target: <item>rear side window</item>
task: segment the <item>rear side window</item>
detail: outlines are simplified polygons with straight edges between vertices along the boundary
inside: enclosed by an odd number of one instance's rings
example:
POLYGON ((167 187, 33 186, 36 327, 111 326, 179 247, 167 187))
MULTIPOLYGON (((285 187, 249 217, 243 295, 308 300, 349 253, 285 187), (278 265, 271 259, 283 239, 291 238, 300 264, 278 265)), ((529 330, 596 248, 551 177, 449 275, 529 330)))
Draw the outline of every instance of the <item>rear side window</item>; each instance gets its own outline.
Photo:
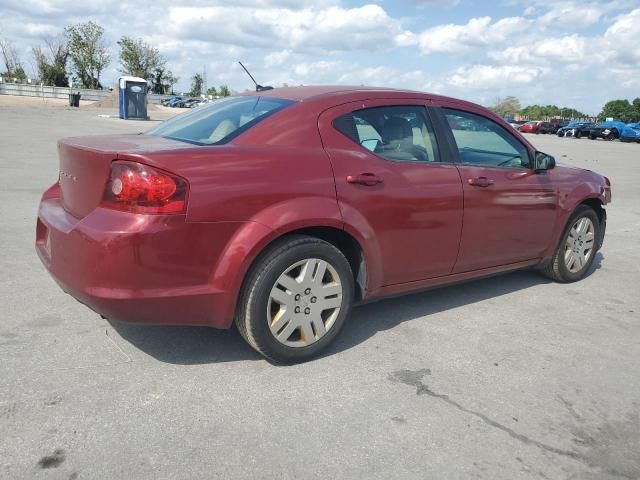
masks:
POLYGON ((454 136, 462 163, 471 165, 514 168, 529 168, 530 161, 528 149, 500 125, 487 118, 467 112, 448 109, 442 109, 445 115, 454 136))
POLYGON ((224 144, 269 116, 295 102, 292 101, 274 98, 250 96, 232 97, 219 100, 209 105, 202 106, 165 122, 148 132, 147 135, 158 136, 200 145, 207 145, 224 144))
POLYGON ((414 106, 390 106, 388 107, 377 107, 358 110, 342 116, 334 120, 333 124, 336 129, 364 148, 385 159, 395 161, 426 162, 439 162, 437 145, 432 126, 424 107, 414 106))

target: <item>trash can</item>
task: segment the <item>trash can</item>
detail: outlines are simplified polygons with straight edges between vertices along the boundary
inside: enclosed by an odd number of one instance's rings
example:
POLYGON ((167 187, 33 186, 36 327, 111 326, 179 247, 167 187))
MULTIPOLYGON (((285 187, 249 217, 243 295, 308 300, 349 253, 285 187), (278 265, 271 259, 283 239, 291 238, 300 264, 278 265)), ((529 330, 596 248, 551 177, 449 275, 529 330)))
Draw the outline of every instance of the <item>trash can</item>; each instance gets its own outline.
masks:
POLYGON ((69 106, 72 107, 79 107, 79 104, 81 96, 80 92, 75 93, 77 94, 70 93, 69 96, 69 106))
POLYGON ((119 117, 122 119, 148 120, 147 109, 147 93, 148 89, 146 80, 142 78, 125 76, 127 77, 120 77, 118 84, 119 92, 119 117))

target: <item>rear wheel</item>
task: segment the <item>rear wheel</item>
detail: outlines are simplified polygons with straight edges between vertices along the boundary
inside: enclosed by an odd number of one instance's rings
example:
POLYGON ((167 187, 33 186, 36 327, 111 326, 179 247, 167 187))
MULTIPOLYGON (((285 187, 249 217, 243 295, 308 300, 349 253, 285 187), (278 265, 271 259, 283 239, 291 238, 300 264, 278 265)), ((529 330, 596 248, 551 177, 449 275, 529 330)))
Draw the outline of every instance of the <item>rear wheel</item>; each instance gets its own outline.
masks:
POLYGON ((573 214, 568 222, 560 242, 549 263, 543 267, 542 272, 550 278, 556 281, 566 283, 573 282, 581 279, 585 276, 592 264, 598 248, 598 242, 600 231, 600 224, 598 216, 592 208, 582 205, 573 214))
POLYGON ((603 138, 608 141, 613 141, 616 137, 614 133, 612 132, 603 138))
POLYGON ((244 339, 256 350, 267 358, 280 363, 295 363, 309 360, 318 354, 333 341, 340 331, 351 308, 354 285, 352 273, 348 262, 342 253, 334 246, 317 238, 305 236, 292 236, 279 242, 263 254, 249 274, 241 295, 235 323, 244 339))

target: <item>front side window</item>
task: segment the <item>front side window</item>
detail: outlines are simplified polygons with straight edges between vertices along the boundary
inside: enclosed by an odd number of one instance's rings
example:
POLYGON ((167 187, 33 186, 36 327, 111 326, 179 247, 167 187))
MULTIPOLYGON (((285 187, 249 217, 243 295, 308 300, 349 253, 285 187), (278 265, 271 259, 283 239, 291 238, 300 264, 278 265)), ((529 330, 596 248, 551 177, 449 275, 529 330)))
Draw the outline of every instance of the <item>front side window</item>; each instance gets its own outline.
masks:
POLYGON ((424 107, 414 106, 390 106, 388 107, 375 107, 355 111, 337 118, 333 123, 336 129, 364 148, 385 159, 395 161, 424 162, 435 162, 439 160, 436 140, 431 123, 428 118, 424 107))
POLYGON ((149 135, 158 136, 200 145, 212 145, 225 143, 267 117, 293 103, 294 101, 267 97, 249 96, 240 96, 218 100, 209 105, 198 107, 188 113, 182 114, 163 123, 145 134, 149 135))
POLYGON ((483 166, 519 168, 529 168, 530 162, 528 150, 524 145, 497 123, 487 118, 467 112, 448 109, 443 109, 457 145, 461 162, 465 164, 483 166))

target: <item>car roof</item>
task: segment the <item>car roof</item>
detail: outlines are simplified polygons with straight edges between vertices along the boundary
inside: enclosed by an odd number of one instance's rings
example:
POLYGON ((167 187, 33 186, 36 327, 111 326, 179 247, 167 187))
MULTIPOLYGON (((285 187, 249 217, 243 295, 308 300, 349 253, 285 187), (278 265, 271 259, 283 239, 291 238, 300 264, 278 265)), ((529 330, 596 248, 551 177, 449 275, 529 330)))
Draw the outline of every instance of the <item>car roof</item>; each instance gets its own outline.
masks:
POLYGON ((397 98, 410 96, 444 100, 464 104, 475 105, 471 103, 457 98, 443 96, 429 93, 410 90, 397 89, 386 87, 364 86, 325 85, 299 86, 278 88, 257 92, 245 92, 241 95, 246 95, 286 99, 301 102, 315 100, 326 100, 343 101, 348 102, 352 100, 357 101, 368 95, 380 98, 382 97, 397 98))

